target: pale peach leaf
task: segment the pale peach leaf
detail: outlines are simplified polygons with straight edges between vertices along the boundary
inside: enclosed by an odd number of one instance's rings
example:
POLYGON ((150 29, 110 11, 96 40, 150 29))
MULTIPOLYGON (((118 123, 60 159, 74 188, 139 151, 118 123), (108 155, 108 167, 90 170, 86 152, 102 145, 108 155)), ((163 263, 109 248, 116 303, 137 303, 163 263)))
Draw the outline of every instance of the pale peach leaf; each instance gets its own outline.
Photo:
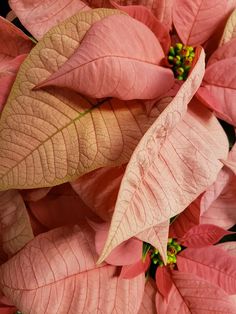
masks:
POLYGON ((215 117, 195 100, 185 115, 186 106, 199 85, 203 74, 203 53, 189 79, 182 86, 176 96, 143 137, 131 158, 122 181, 107 240, 98 262, 105 259, 109 252, 122 242, 149 228, 161 223, 181 212, 211 184, 215 181, 216 177, 222 166, 218 159, 222 156, 227 156, 228 150, 228 144, 226 136, 215 117))
POLYGON ((103 166, 116 166, 127 162, 142 136, 155 120, 160 112, 154 107, 151 113, 147 116, 145 107, 138 101, 123 102, 115 99, 96 102, 85 98, 72 91, 50 88, 45 91, 33 91, 32 89, 35 85, 55 72, 74 52, 78 47, 86 32, 92 24, 112 14, 120 14, 117 10, 99 9, 87 12, 82 12, 51 30, 45 37, 32 51, 21 68, 19 72, 1 117, 0 124, 0 189, 18 188, 22 189, 46 187, 57 185, 65 182, 74 180, 81 175, 103 166))

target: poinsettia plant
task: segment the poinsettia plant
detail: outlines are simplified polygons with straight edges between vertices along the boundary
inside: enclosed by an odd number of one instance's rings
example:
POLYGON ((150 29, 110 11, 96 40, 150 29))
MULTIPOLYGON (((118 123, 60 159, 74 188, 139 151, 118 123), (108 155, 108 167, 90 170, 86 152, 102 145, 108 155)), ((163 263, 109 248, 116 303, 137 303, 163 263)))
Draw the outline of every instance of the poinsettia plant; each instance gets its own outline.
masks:
POLYGON ((236 2, 232 0, 169 0, 71 1, 9 0, 10 12, 5 17, 0 17, 0 113, 0 313, 108 313, 164 313, 236 313, 236 245, 234 241, 218 243, 229 236, 234 239, 232 228, 236 223, 236 156, 235 135, 236 115, 234 105, 236 85, 235 65, 236 55, 236 2))

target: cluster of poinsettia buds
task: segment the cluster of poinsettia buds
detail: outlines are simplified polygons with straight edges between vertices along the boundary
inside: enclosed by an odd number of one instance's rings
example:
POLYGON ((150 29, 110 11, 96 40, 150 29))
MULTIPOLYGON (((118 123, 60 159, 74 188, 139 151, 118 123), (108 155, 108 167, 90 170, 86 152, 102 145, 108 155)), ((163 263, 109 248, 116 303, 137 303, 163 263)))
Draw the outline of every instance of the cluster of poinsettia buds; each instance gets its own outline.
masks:
POLYGON ((184 45, 181 43, 176 43, 174 47, 172 45, 169 50, 168 59, 169 63, 173 66, 173 70, 175 77, 179 80, 186 80, 187 77, 192 65, 195 55, 194 49, 192 46, 188 46, 184 45))
MULTIPOLYGON (((176 257, 176 255, 180 252, 182 248, 181 247, 174 239, 170 238, 169 238, 167 246, 167 264, 175 264, 177 260, 176 257)), ((146 253, 148 249, 149 251, 151 260, 154 265, 160 266, 164 266, 164 263, 162 258, 158 249, 155 248, 149 244, 145 244, 147 245, 146 249, 146 253)))

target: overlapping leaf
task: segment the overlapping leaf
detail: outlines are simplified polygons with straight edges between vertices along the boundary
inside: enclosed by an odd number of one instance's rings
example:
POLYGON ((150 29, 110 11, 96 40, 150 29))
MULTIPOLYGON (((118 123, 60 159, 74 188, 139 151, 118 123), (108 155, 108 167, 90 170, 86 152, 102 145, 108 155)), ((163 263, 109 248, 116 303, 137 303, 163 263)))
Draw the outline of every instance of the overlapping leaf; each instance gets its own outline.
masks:
POLYGON ((199 89, 198 94, 201 98, 209 107, 215 111, 217 116, 231 124, 236 125, 236 113, 233 100, 236 95, 236 77, 234 69, 236 62, 236 38, 223 46, 217 49, 210 59, 208 67, 207 67, 203 82, 203 86, 199 89))
POLYGON ((226 235, 232 234, 232 232, 230 232, 219 227, 215 225, 207 224, 200 224, 202 225, 195 226, 190 229, 181 239, 178 239, 180 244, 186 247, 193 248, 199 248, 215 244, 216 243, 223 237, 226 235))
POLYGON ((191 203, 182 213, 177 216, 171 224, 170 227, 170 237, 175 238, 180 238, 185 235, 188 230, 194 226, 198 225, 199 224, 200 210, 200 204, 199 197, 198 199, 191 203))
POLYGON ((122 181, 108 237, 100 261, 104 259, 115 246, 129 238, 149 228, 165 221, 181 212, 208 186, 214 181, 222 165, 218 160, 222 155, 226 156, 228 147, 227 140, 223 131, 213 115, 200 106, 198 102, 194 102, 188 112, 184 115, 187 105, 200 83, 203 72, 203 53, 190 77, 182 86, 174 99, 158 118, 142 139, 131 158, 122 181))
POLYGON ((125 12, 137 20, 148 26, 156 36, 161 44, 165 54, 168 54, 169 48, 170 48, 171 40, 169 32, 165 25, 164 25, 154 16, 152 12, 145 7, 140 5, 122 6, 121 6, 115 3, 117 2, 111 1, 114 6, 114 7, 120 10, 125 12))
POLYGON ((144 287, 144 276, 142 275, 130 280, 125 280, 119 279, 116 275, 116 267, 105 264, 95 266, 96 257, 97 258, 93 244, 93 236, 87 227, 82 227, 75 226, 66 228, 58 228, 37 237, 30 243, 19 253, 6 263, 0 267, 0 286, 6 295, 26 314, 32 312, 36 314, 45 313, 56 313, 61 314, 68 313, 72 314, 83 313, 97 313, 102 309, 103 314, 118 313, 137 313, 141 303, 144 287), (130 300, 135 300, 135 302, 130 302, 130 300))
POLYGON ((102 166, 113 166, 122 164, 128 161, 134 149, 143 135, 158 115, 159 111, 154 108, 148 116, 142 103, 136 101, 124 102, 116 100, 103 100, 95 105, 73 91, 49 88, 45 91, 32 91, 34 86, 54 72, 74 53, 87 30, 94 23, 110 14, 120 14, 116 11, 103 9, 89 12, 83 12, 54 28, 47 35, 33 50, 22 67, 15 82, 6 107, 2 114, 0 122, 0 189, 19 188, 34 188, 46 186, 53 186, 68 181, 102 166))
POLYGON ((202 44, 212 35, 219 25, 222 20, 227 16, 229 10, 228 1, 226 0, 198 0, 193 2, 192 0, 176 0, 173 9, 173 22, 176 29, 181 39, 184 44, 193 45, 198 45, 202 44))
POLYGON ((21 64, 33 46, 33 42, 19 29, 12 24, 4 18, 0 17, 0 36, 1 40, 0 47, 0 83, 1 87, 0 92, 0 113, 2 110, 2 108, 5 103, 15 78, 18 70, 21 64))
MULTIPOLYGON (((122 6, 131 5, 141 5, 146 7, 157 17, 159 21, 165 25, 170 29, 172 26, 172 12, 173 0, 114 0, 113 2, 117 3, 119 5, 124 5, 122 6)), ((107 7, 111 8, 112 6, 111 2, 107 0, 86 0, 85 2, 91 6, 92 7, 107 7)))
POLYGON ((147 26, 125 14, 112 14, 98 22, 93 24, 86 34, 78 49, 74 53, 60 68, 46 79, 41 81, 37 84, 36 89, 49 86, 55 86, 66 87, 93 98, 114 97, 125 100, 138 99, 153 99, 163 95, 174 85, 174 78, 173 73, 170 69, 160 66, 161 62, 164 57, 164 53, 158 39, 147 26))
MULTIPOLYGON (((235 209, 236 201, 236 179, 234 174, 231 170, 224 166, 218 175, 216 180, 213 185, 206 189, 201 199, 201 205, 200 203, 201 213, 200 222, 207 224, 214 224, 220 227, 227 229, 231 228, 235 224, 236 218, 236 213, 235 209)), ((227 161, 234 161, 236 158, 236 146, 234 146, 229 153, 227 161)))
POLYGON ((155 298, 156 292, 156 286, 154 280, 153 281, 150 277, 149 279, 146 283, 143 298, 142 303, 140 308, 138 314, 156 314, 155 298))
POLYGON ((26 208, 23 200, 18 191, 14 190, 8 190, 10 191, 0 192, 0 245, 3 250, 9 257, 14 254, 22 248, 26 244, 33 239, 33 234, 30 223, 26 208))
POLYGON ((49 193, 43 198, 37 201, 30 201, 26 203, 30 212, 42 225, 48 229, 51 229, 69 224, 78 224, 82 222, 87 218, 93 219, 94 217, 93 213, 90 210, 83 202, 80 198, 73 190, 69 184, 64 184, 55 187, 51 189, 49 193))
POLYGON ((44 1, 38 0, 34 1, 28 0, 10 0, 9 4, 14 11, 21 22, 30 33, 37 39, 41 39, 46 32, 51 28, 59 23, 63 21, 67 18, 80 11, 84 11, 90 9, 84 2, 79 0, 75 1, 67 0, 62 0, 56 1, 50 0, 44 1))
POLYGON ((226 44, 228 42, 235 38, 236 38, 236 10, 234 10, 228 20, 225 26, 224 32, 221 39, 220 46, 222 46, 226 44))
POLYGON ((212 285, 208 282, 190 273, 186 273, 175 271, 172 272, 172 277, 174 284, 172 287, 169 297, 169 300, 166 304, 160 294, 157 294, 156 299, 156 307, 158 312, 165 314, 181 313, 182 314, 199 313, 203 314, 220 313, 234 313, 236 310, 235 306, 223 289, 220 289, 218 286, 212 285))
POLYGON ((221 248, 210 246, 202 248, 196 249, 192 249, 188 248, 180 253, 177 258, 177 264, 179 271, 187 272, 192 273, 220 287, 225 290, 229 294, 236 294, 236 271, 235 267, 236 261, 236 257, 229 254, 221 248))

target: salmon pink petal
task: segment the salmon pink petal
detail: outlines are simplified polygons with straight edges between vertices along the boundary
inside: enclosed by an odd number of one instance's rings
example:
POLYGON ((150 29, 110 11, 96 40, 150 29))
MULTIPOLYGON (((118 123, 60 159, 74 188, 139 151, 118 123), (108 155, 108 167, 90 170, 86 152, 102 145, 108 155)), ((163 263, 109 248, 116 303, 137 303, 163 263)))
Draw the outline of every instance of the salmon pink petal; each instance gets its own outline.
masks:
POLYGON ((0 65, 4 57, 5 60, 7 56, 9 60, 9 58, 14 58, 19 55, 24 54, 26 54, 33 48, 34 44, 30 39, 29 37, 24 34, 21 30, 7 20, 0 16, 0 35, 1 39, 0 50, 0 65))
POLYGON ((88 173, 74 181, 70 183, 75 192, 76 192, 86 205, 100 217, 105 221, 110 221, 112 216, 120 185, 125 169, 124 165, 116 167, 104 167, 88 173))
POLYGON ((191 73, 189 79, 182 86, 174 99, 149 129, 139 143, 131 158, 122 181, 107 240, 102 254, 99 261, 103 260, 117 245, 147 229, 163 222, 181 212, 216 179, 216 177, 223 164, 218 160, 222 155, 227 156, 228 150, 228 144, 227 139, 222 129, 213 115, 198 104, 192 103, 188 112, 184 115, 187 105, 191 98, 192 94, 198 87, 201 81, 202 60, 203 54, 191 73), (204 176, 207 170, 208 177, 204 176), (191 77, 197 77, 193 81, 191 77))
POLYGON ((15 79, 20 66, 27 56, 28 55, 24 54, 18 56, 11 60, 4 62, 5 61, 0 62, 0 82, 1 86, 0 95, 0 113, 1 111, 2 107, 5 103, 10 92, 10 91, 15 79))
MULTIPOLYGON (((108 264, 120 266, 133 264, 138 262, 142 256, 142 252, 143 242, 134 238, 132 238, 118 245, 105 260, 108 264)), ((109 223, 96 223, 90 220, 88 222, 95 232, 95 243, 96 251, 99 255, 102 251, 102 249, 106 240, 109 229, 109 223)))
POLYGON ((188 230, 195 226, 199 224, 200 212, 200 197, 199 197, 188 206, 183 212, 178 215, 170 225, 169 237, 173 238, 180 238, 184 236, 188 230))
POLYGON ((195 276, 194 274, 176 271, 172 271, 172 279, 174 283, 170 292, 168 302, 164 302, 163 297, 157 292, 156 299, 156 305, 157 313, 169 314, 178 313, 184 314, 195 313, 209 314, 212 313, 234 313, 236 310, 236 305, 231 301, 230 296, 227 295, 223 289, 221 289, 217 286, 213 285, 199 277, 195 276))
POLYGON ((151 278, 150 277, 146 283, 143 298, 141 306, 139 310, 138 314, 156 314, 155 296, 156 294, 156 286, 155 281, 151 278))
POLYGON ((198 91, 198 95, 204 100, 211 109, 215 111, 218 117, 235 126, 236 126, 236 112, 233 99, 234 100, 236 96, 236 75, 234 69, 236 65, 236 56, 225 59, 215 62, 208 67, 207 67, 203 82, 203 88, 198 91))
POLYGON ((184 272, 188 272, 196 275, 208 281, 224 290, 229 294, 236 294, 236 271, 235 267, 236 263, 236 256, 232 256, 226 251, 221 248, 212 246, 197 249, 189 248, 179 253, 177 257, 177 264, 179 271, 184 272))
POLYGON ((83 202, 77 194, 73 190, 69 184, 63 184, 63 185, 52 188, 48 194, 43 198, 37 201, 31 201, 27 203, 32 215, 46 228, 51 229, 69 224, 79 223, 87 218, 94 219, 94 214, 90 210, 83 202))
POLYGON ((31 201, 35 202, 43 198, 48 194, 51 189, 52 188, 39 188, 39 189, 21 190, 20 192, 22 196, 25 201, 31 201))
POLYGON ((234 58, 236 55, 236 38, 228 42, 224 45, 218 48, 211 56, 208 61, 207 66, 209 66, 219 61, 230 58, 234 58))
POLYGON ((168 297, 172 287, 173 283, 171 275, 169 268, 162 266, 164 267, 161 267, 159 266, 156 271, 155 277, 156 281, 157 288, 158 290, 167 302, 168 302, 168 297))
POLYGON ((149 255, 147 255, 144 262, 143 260, 142 262, 141 256, 140 259, 135 264, 125 265, 123 266, 120 274, 120 278, 125 279, 131 279, 141 274, 146 272, 150 265, 151 261, 151 260, 149 255))
POLYGON ((32 313, 36 314, 45 313, 68 313, 72 314, 83 313, 98 313, 102 308, 103 313, 113 313, 111 312, 136 314, 141 304, 145 284, 144 273, 130 280, 123 280, 117 276, 117 267, 104 263, 96 267, 97 254, 93 245, 93 233, 91 229, 85 225, 71 227, 55 229, 44 234, 38 236, 6 263, 0 267, 0 286, 6 296, 10 298, 15 305, 24 313, 32 313), (16 267, 16 265, 22 265, 22 267, 16 267), (136 300, 131 303, 130 300, 136 300))
MULTIPOLYGON (((220 195, 211 203, 207 210, 202 213, 200 218, 200 222, 206 224, 214 224, 225 229, 229 229, 235 225, 236 217, 236 213, 235 209, 236 205, 236 178, 234 177, 229 183, 222 191, 220 195)), ((210 200, 211 196, 209 195, 207 190, 206 195, 206 201, 210 200)), ((204 204, 202 208, 204 210, 204 204)))
POLYGON ((0 192, 0 232, 1 236, 0 241, 0 246, 6 254, 10 257, 21 249, 26 244, 33 239, 33 234, 28 214, 23 200, 21 196, 17 190, 8 190, 10 191, 0 192))
POLYGON ((25 27, 36 39, 41 39, 46 32, 51 28, 64 20, 69 17, 80 11, 84 11, 90 9, 84 2, 79 0, 75 1, 67 0, 60 0, 55 2, 54 0, 48 0, 44 1, 38 0, 33 1, 29 0, 10 0, 9 3, 12 9, 25 27))
POLYGON ((182 238, 178 239, 178 242, 182 245, 189 248, 199 248, 215 244, 216 243, 223 237, 226 235, 233 234, 233 232, 228 231, 215 225, 206 224, 203 224, 192 227, 182 238))
POLYGON ((169 31, 166 26, 161 23, 148 8, 140 5, 122 6, 119 5, 114 2, 116 1, 111 1, 114 7, 129 14, 129 15, 149 27, 156 36, 162 46, 164 52, 167 56, 170 47, 171 41, 170 34, 169 36, 169 31))
POLYGON ((17 73, 20 66, 33 46, 33 42, 19 29, 11 23, 4 18, 0 17, 0 36, 1 40, 0 49, 0 83, 1 87, 0 92, 0 113, 4 105, 8 96, 17 73))
MULTIPOLYGON (((214 184, 207 188, 201 199, 201 215, 200 222, 207 224, 214 224, 225 229, 229 229, 235 224, 236 218, 235 205, 236 207, 236 180, 235 176, 231 170, 225 166, 224 166, 218 175, 216 180, 214 184)), ((236 148, 235 144, 229 153, 227 161, 235 161, 236 157, 235 152, 236 152, 236 148)))
POLYGON ((160 96, 164 94, 171 88, 174 83, 174 77, 171 70, 160 66, 160 62, 164 57, 164 53, 158 40, 150 29, 143 24, 125 14, 108 15, 108 17, 98 22, 93 24, 84 37, 79 47, 67 62, 60 67, 61 68, 36 86, 36 89, 51 85, 69 88, 93 98, 114 97, 125 100, 136 99, 152 99, 160 96), (91 75, 91 73, 96 73, 96 75, 91 75))
POLYGON ((134 0, 116 0, 112 1, 104 0, 86 0, 85 2, 92 7, 109 8, 113 7, 113 3, 124 6, 131 5, 137 5, 143 6, 149 9, 163 25, 167 26, 169 30, 170 29, 172 28, 172 12, 173 0, 138 0, 140 1, 134 0))
POLYGON ((228 0, 197 0, 193 2, 192 0, 176 0, 173 9, 173 22, 179 36, 184 44, 193 45, 193 46, 200 45, 207 41, 211 36, 220 24, 222 20, 226 18, 229 13, 228 0))

